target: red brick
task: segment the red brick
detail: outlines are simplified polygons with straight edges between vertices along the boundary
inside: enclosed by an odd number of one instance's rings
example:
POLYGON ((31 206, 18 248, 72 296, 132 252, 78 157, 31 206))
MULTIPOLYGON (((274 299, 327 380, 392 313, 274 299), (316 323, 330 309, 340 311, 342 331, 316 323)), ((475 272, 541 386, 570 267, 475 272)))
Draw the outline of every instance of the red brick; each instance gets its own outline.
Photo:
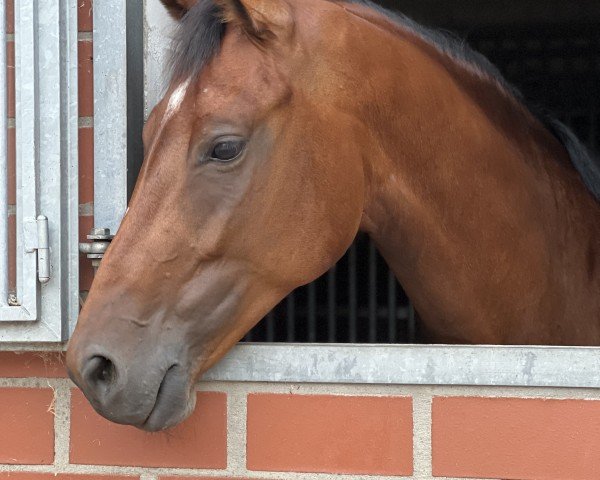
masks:
POLYGON ((56 474, 21 472, 5 472, 0 474, 0 480, 10 479, 13 480, 130 480, 139 478, 140 477, 107 475, 89 475, 67 474, 56 474))
MULTIPOLYGON (((91 287, 94 277, 94 273, 91 261, 84 255, 80 255, 80 266, 79 277, 80 291, 89 291, 91 287)), ((94 225, 94 216, 79 216, 79 242, 88 242, 87 236, 94 225)))
POLYGON ((94 133, 93 128, 79 128, 79 203, 82 204, 93 202, 94 198, 94 162, 93 164, 94 133))
POLYGON ((92 0, 78 0, 78 31, 83 32, 91 32, 93 29, 92 2, 92 0))
POLYGON ((70 463, 81 464, 128 466, 187 468, 225 469, 227 465, 227 399, 225 393, 215 392, 204 392, 198 394, 196 409, 190 418, 181 425, 167 432, 150 434, 131 427, 114 424, 104 419, 97 414, 79 391, 73 391, 72 397, 70 463))
POLYGON ((433 472, 435 476, 492 478, 530 480, 589 480, 600 476, 600 401, 496 398, 456 397, 449 398, 441 397, 433 399, 432 422, 432 438, 433 472))
POLYGON ((412 399, 404 397, 379 397, 313 396, 278 394, 251 394, 248 398, 247 437, 247 469, 256 471, 315 472, 349 474, 382 475, 412 475, 413 468, 412 455, 412 399))
POLYGON ((2 388, 0 392, 0 428, 2 432, 0 436, 0 464, 52 464, 54 460, 54 416, 51 410, 55 393, 50 389, 2 388))
POLYGON ((22 353, 8 352, 0 352, 0 377, 11 378, 44 377, 42 378, 63 378, 68 376, 64 365, 64 356, 62 353, 48 352, 26 352, 22 353))
POLYGON ((14 33, 14 0, 7 0, 6 5, 6 25, 7 33, 14 33))
POLYGON ((79 96, 79 115, 82 117, 89 117, 93 116, 93 47, 92 42, 86 41, 78 41, 78 54, 79 76, 78 80, 79 96))
POLYGON ((8 118, 14 118, 15 116, 15 56, 15 52, 14 43, 15 42, 11 41, 6 43, 7 65, 7 82, 8 118))

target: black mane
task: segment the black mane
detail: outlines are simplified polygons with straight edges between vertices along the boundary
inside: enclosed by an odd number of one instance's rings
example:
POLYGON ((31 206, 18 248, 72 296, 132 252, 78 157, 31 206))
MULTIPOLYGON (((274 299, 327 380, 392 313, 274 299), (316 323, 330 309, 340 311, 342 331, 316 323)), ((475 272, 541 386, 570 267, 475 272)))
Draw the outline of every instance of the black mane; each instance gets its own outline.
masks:
MULTIPOLYGON (((500 72, 486 57, 472 49, 466 42, 447 32, 428 28, 400 13, 392 12, 368 0, 346 0, 346 3, 360 4, 368 7, 407 29, 422 39, 433 45, 443 53, 460 62, 471 66, 495 82, 504 90, 528 108, 564 146, 568 153, 574 166, 579 173, 590 192, 600 201, 600 159, 592 155, 582 141, 577 138, 573 131, 557 119, 528 106, 520 91, 508 82, 500 72)), ((174 40, 174 50, 171 62, 173 80, 199 74, 203 67, 218 53, 226 29, 221 8, 212 0, 199 0, 180 21, 174 40)))
POLYGON ((173 41, 173 53, 170 63, 173 80, 181 80, 192 75, 198 75, 204 67, 214 56, 218 54, 225 31, 226 25, 223 20, 221 8, 211 0, 200 0, 180 19, 173 41))

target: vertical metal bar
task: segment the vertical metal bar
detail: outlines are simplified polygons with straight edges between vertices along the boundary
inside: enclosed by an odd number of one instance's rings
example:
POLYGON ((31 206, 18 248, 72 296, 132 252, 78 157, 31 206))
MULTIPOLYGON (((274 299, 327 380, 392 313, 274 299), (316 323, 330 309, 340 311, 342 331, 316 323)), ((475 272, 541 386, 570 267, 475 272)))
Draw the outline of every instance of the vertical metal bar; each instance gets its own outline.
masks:
POLYGON ((127 77, 127 183, 128 187, 127 198, 130 198, 142 165, 144 152, 143 147, 142 134, 144 123, 144 11, 144 2, 127 1, 126 5, 127 77))
POLYGON ((41 2, 26 2, 15 2, 15 75, 16 97, 16 176, 17 204, 16 230, 17 234, 17 296, 20 303, 34 320, 37 316, 37 280, 36 255, 35 251, 27 252, 25 248, 24 229, 35 220, 37 213, 38 142, 40 130, 38 115, 40 106, 39 77, 39 58, 37 52, 39 47, 38 12, 41 2))
POLYGON ((7 306, 9 284, 8 273, 8 169, 7 134, 8 123, 7 119, 8 115, 7 110, 7 69, 6 46, 6 0, 0 0, 0 306, 7 306))
POLYGON ((316 342, 317 338, 316 325, 316 286, 314 281, 308 285, 308 341, 312 343, 316 342))
POLYGON ((38 88, 37 111, 38 135, 36 149, 38 172, 38 208, 37 227, 39 238, 37 255, 38 279, 43 285, 40 300, 41 321, 54 331, 59 340, 66 339, 67 328, 62 327, 67 324, 66 308, 67 303, 66 274, 68 270, 67 231, 67 200, 68 166, 71 160, 68 147, 71 122, 69 115, 69 106, 65 100, 68 96, 66 78, 68 74, 64 59, 68 52, 65 37, 65 13, 61 8, 61 2, 55 1, 37 2, 37 34, 38 88), (48 243, 47 255, 46 259, 48 270, 45 274, 42 240, 46 236, 48 243))
POLYGON ((73 1, 62 2, 62 13, 61 52, 63 64, 63 74, 62 93, 61 97, 64 123, 63 136, 65 161, 63 162, 64 190, 67 199, 65 209, 66 231, 64 231, 65 221, 62 222, 65 248, 65 272, 62 276, 66 281, 61 287, 65 293, 65 314, 61 315, 64 322, 63 339, 67 339, 75 326, 79 311, 79 159, 79 144, 78 140, 79 132, 78 77, 78 18, 79 2, 73 1))
POLYGON ((373 241, 369 239, 369 319, 369 342, 374 344, 377 340, 377 252, 373 241))
POLYGON ((274 324, 275 320, 274 313, 272 310, 271 312, 269 312, 265 320, 266 322, 266 341, 271 343, 275 341, 275 328, 274 324))
POLYGON ((390 269, 388 272, 388 339, 390 343, 397 343, 397 314, 396 279, 394 275, 390 269))
POLYGON ((96 227, 110 228, 112 233, 116 232, 126 209, 127 201, 127 43, 126 0, 93 1, 93 10, 94 100, 94 222, 96 227))
POLYGON ((337 325, 336 310, 336 279, 337 267, 335 266, 331 269, 330 269, 327 275, 328 304, 328 342, 332 343, 336 342, 337 325))
POLYGON ((408 308, 408 324, 407 322, 408 330, 408 343, 416 343, 416 332, 415 309, 411 301, 408 308))
POLYGON ((293 292, 288 295, 286 302, 286 341, 289 343, 296 341, 295 334, 295 324, 296 320, 295 307, 295 293, 293 292))
POLYGON ((356 343, 357 339, 357 286, 356 263, 356 244, 353 243, 349 251, 348 261, 349 275, 349 339, 350 343, 356 343))

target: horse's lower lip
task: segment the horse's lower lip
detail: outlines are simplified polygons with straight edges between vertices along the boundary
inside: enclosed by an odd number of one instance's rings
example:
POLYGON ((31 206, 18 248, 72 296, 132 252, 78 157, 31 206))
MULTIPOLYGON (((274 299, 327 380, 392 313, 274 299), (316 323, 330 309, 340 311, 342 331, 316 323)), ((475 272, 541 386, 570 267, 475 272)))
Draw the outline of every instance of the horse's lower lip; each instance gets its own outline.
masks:
MULTIPOLYGON (((147 431, 158 431, 166 429, 176 424, 181 416, 181 412, 168 411, 169 403, 168 398, 172 398, 182 394, 184 392, 175 392, 175 396, 169 389, 176 390, 180 390, 179 385, 177 385, 176 372, 177 365, 172 365, 166 372, 156 394, 156 398, 152 409, 146 418, 138 427, 147 431)), ((177 402, 171 402, 176 404, 177 402)))

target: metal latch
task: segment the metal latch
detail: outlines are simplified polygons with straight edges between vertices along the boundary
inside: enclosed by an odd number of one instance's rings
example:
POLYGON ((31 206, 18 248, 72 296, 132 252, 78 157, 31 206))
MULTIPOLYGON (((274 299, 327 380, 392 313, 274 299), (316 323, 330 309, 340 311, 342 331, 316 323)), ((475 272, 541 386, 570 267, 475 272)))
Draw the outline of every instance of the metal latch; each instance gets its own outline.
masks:
POLYGON ((92 242, 82 243, 79 244, 79 249, 82 254, 86 254, 87 258, 91 260, 95 273, 100 264, 100 262, 114 237, 110 232, 110 229, 106 228, 93 228, 87 236, 87 239, 92 242))
POLYGON ((50 274, 49 235, 48 224, 48 218, 43 215, 39 215, 37 219, 31 218, 27 218, 23 219, 24 246, 25 252, 29 253, 33 253, 37 251, 38 279, 40 283, 44 284, 48 283, 51 277, 50 274))

